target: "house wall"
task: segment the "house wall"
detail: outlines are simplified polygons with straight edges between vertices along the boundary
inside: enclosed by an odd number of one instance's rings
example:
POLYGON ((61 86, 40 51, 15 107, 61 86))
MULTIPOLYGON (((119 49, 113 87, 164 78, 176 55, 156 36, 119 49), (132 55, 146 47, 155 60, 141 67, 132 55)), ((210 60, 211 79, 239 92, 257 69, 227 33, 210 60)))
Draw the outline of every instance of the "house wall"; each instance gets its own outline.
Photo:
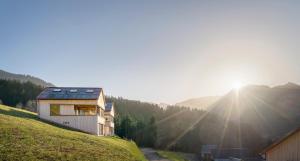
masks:
POLYGON ((57 123, 62 125, 71 127, 85 132, 97 135, 99 134, 99 124, 105 124, 105 118, 97 115, 95 116, 65 116, 50 116, 50 104, 60 104, 62 105, 62 109, 65 114, 72 114, 74 110, 73 105, 97 105, 99 101, 95 100, 38 100, 38 105, 39 117, 43 119, 57 123))
POLYGON ((299 161, 300 159, 300 132, 298 132, 296 133, 285 140, 279 144, 268 151, 266 153, 266 160, 269 161, 299 161))
POLYGON ((110 112, 110 114, 113 118, 114 116, 114 112, 115 114, 114 109, 114 108, 113 106, 110 112))
POLYGON ((101 90, 98 101, 97 100, 97 105, 101 107, 103 109, 105 109, 105 100, 103 92, 103 90, 101 90))
POLYGON ((105 120, 105 134, 108 135, 114 135, 114 108, 113 106, 109 112, 108 111, 104 112, 105 120))

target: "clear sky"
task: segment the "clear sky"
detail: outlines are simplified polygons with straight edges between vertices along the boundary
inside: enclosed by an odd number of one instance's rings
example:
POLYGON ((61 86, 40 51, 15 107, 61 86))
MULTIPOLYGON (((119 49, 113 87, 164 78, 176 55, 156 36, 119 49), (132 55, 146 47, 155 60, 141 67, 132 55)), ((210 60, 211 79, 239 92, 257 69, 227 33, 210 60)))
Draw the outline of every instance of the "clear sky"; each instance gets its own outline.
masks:
POLYGON ((39 77, 58 86, 98 86, 103 87, 105 92, 110 95, 145 101, 171 103, 175 103, 190 98, 211 95, 222 95, 229 91, 232 87, 233 82, 238 81, 244 83, 274 85, 283 84, 289 81, 300 84, 300 1, 277 0, 251 0, 247 1, 215 0, 198 1, 178 0, 142 0, 130 1, 122 0, 118 1, 104 0, 34 0, 0 0, 0 69, 15 73, 28 74, 39 77))

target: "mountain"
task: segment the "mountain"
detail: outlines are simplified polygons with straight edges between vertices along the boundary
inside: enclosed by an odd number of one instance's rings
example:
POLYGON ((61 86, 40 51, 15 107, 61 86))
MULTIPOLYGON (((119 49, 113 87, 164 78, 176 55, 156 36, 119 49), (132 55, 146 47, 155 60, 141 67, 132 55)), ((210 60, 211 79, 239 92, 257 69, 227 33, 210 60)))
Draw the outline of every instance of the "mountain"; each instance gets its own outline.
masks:
POLYGON ((39 78, 33 76, 20 74, 16 74, 7 72, 3 70, 0 70, 0 79, 7 80, 16 80, 22 82, 28 82, 28 81, 34 84, 44 87, 49 87, 54 86, 54 85, 39 78))
POLYGON ((88 160, 111 161, 146 161, 143 155, 134 142, 120 139, 116 137, 100 137, 71 130, 58 126, 44 122, 38 118, 36 114, 31 112, 26 111, 6 106, 0 105, 0 146, 0 156, 1 160, 88 160))
POLYGON ((189 107, 191 108, 198 109, 207 110, 207 108, 216 102, 222 97, 218 96, 208 96, 206 97, 194 98, 183 101, 175 104, 177 106, 189 107))
POLYGON ((288 84, 273 87, 254 85, 245 86, 245 87, 239 90, 233 90, 231 91, 220 99, 212 106, 210 108, 210 112, 218 115, 228 120, 234 121, 238 123, 246 123, 257 130, 259 134, 267 138, 272 140, 277 138, 283 135, 291 130, 296 127, 300 126, 300 86, 294 83, 286 83, 288 84))
POLYGON ((300 89, 300 85, 290 82, 287 83, 287 84, 276 86, 272 88, 280 88, 293 89, 300 89))

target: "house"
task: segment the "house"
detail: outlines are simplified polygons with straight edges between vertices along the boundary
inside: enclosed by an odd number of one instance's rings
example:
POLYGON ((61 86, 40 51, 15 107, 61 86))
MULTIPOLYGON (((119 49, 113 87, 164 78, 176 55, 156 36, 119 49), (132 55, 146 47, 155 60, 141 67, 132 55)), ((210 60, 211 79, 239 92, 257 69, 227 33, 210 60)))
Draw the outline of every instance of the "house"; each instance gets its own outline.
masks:
POLYGON ((114 104, 112 103, 106 103, 105 108, 104 114, 105 120, 105 127, 104 131, 105 135, 114 135, 114 104))
MULTIPOLYGON (((60 87, 48 87, 38 95, 37 100, 37 106, 38 116, 42 119, 75 129, 88 133, 96 135, 111 135, 105 133, 105 125, 106 123, 104 115, 105 115, 105 100, 104 93, 102 88, 94 88, 60 87)), ((113 116, 113 109, 108 113, 113 116)), ((110 122, 110 126, 113 125, 113 118, 110 122)), ((113 129, 113 126, 109 127, 113 129)))
POLYGON ((284 136, 280 138, 270 145, 264 149, 261 153, 261 154, 266 160, 267 161, 299 161, 300 159, 300 127, 298 127, 290 132, 284 136))

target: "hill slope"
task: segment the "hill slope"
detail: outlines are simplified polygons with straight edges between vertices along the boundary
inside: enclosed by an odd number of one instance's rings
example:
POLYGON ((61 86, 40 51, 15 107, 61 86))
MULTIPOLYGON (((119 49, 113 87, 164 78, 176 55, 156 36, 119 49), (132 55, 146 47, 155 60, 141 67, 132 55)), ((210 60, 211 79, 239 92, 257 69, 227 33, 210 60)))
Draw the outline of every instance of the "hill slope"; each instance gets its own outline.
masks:
POLYGON ((300 126, 300 86, 296 84, 292 83, 288 83, 280 86, 273 87, 253 85, 244 87, 238 91, 232 91, 223 97, 211 107, 211 112, 215 113, 222 117, 227 118, 231 120, 239 120, 250 125, 254 128, 263 136, 274 139, 288 132, 294 128, 300 126))
POLYGON ((32 83, 43 87, 47 87, 54 86, 54 85, 43 80, 39 78, 33 76, 27 75, 17 74, 11 73, 1 70, 0 71, 0 79, 9 80, 16 80, 22 82, 26 82, 28 81, 32 83))
POLYGON ((208 107, 218 101, 221 97, 219 96, 208 96, 206 97, 202 97, 189 99, 175 104, 177 105, 175 106, 179 106, 190 107, 196 109, 208 110, 207 109, 208 107))
POLYGON ((112 160, 132 161, 145 160, 144 156, 137 147, 134 142, 126 141, 121 139, 110 137, 99 137, 62 128, 49 124, 45 123, 38 119, 35 113, 33 113, 6 106, 0 105, 0 158, 3 160, 20 160, 18 159, 27 160, 96 160, 107 161, 105 160, 114 161, 112 160))

